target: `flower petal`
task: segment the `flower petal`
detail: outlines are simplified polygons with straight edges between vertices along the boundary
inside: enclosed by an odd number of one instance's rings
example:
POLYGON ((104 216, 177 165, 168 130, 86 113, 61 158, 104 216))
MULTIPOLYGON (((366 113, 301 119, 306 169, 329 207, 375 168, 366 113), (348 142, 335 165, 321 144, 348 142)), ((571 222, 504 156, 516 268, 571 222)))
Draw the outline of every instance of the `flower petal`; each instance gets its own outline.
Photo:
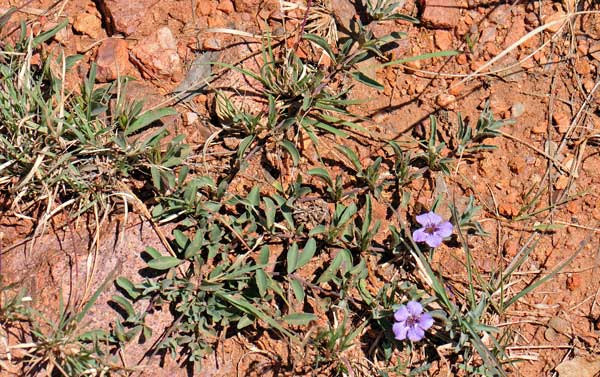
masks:
POLYGON ((429 212, 416 216, 416 221, 420 224, 424 226, 430 225, 434 225, 439 223, 442 222, 442 218, 440 216, 433 212, 429 212))
POLYGON ((407 335, 408 339, 414 342, 422 340, 424 336, 425 335, 424 330, 417 326, 414 327, 410 328, 409 328, 407 332, 407 335))
POLYGON ((419 318, 417 323, 420 328, 424 330, 428 329, 433 325, 434 321, 433 317, 428 313, 423 313, 419 318))
POLYGON ((412 316, 418 316, 422 313, 423 309, 422 305, 418 302, 414 301, 411 301, 406 304, 407 310, 412 316))
POLYGON ((436 234, 431 234, 433 235, 428 235, 427 239, 424 241, 428 244, 427 245, 433 248, 437 247, 441 245, 443 238, 436 234))
POLYGON ((413 232, 413 238, 415 241, 416 242, 426 242, 427 238, 430 236, 429 234, 425 232, 425 228, 421 228, 416 230, 413 232))
POLYGON ((439 235, 440 237, 445 238, 451 236, 453 231, 453 227, 451 223, 447 221, 440 224, 436 227, 435 234, 439 235))
POLYGON ((405 340, 407 336, 407 333, 408 329, 406 325, 399 323, 395 323, 392 328, 395 338, 395 339, 400 340, 405 340))
POLYGON ((402 306, 397 310, 395 311, 394 315, 394 319, 398 322, 405 322, 408 318, 410 314, 406 307, 407 306, 402 306))

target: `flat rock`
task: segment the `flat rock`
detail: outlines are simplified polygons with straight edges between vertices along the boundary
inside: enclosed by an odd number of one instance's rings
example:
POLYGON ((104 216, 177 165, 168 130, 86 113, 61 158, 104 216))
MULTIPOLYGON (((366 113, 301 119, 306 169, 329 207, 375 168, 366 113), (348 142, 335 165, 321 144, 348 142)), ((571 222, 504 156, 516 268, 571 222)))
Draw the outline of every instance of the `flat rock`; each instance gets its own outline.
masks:
POLYGON ((133 34, 136 30, 138 25, 145 19, 148 11, 150 9, 157 4, 159 0, 105 0, 106 9, 110 14, 115 31, 127 35, 133 34))
POLYGON ((457 26, 460 15, 459 5, 457 0, 424 0, 423 3, 424 4, 421 18, 421 22, 428 27, 439 29, 451 29, 457 26))
POLYGON ((597 356, 584 357, 582 356, 578 356, 571 360, 566 360, 559 364, 555 369, 558 373, 560 377, 593 377, 597 376, 600 371, 600 358, 597 356))
POLYGON ((177 73, 181 72, 182 68, 181 60, 177 52, 177 43, 171 31, 168 27, 163 27, 144 39, 137 45, 133 51, 135 55, 145 67, 154 74, 163 78, 168 78, 177 73))
POLYGON ((102 42, 97 51, 96 57, 97 71, 96 82, 107 82, 115 80, 120 76, 126 75, 130 71, 131 67, 129 60, 128 49, 128 45, 126 41, 122 39, 109 38, 102 42))

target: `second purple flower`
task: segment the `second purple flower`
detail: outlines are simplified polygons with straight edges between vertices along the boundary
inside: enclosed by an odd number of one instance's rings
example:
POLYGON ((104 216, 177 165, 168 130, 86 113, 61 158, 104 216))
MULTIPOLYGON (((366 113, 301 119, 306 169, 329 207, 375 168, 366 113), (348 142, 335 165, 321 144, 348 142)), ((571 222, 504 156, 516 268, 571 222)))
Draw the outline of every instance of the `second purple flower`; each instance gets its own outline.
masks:
POLYGON ((427 330, 433 325, 434 320, 430 314, 423 312, 423 307, 419 302, 413 301, 409 301, 406 305, 402 305, 394 314, 395 322, 392 329, 397 340, 403 340, 408 339, 414 342, 419 341, 424 338, 426 329, 427 330))
POLYGON ((450 236, 453 231, 453 225, 448 221, 444 221, 440 216, 433 212, 429 212, 416 216, 417 222, 423 227, 413 231, 413 239, 417 242, 424 242, 432 248, 438 247, 442 243, 443 239, 450 236))

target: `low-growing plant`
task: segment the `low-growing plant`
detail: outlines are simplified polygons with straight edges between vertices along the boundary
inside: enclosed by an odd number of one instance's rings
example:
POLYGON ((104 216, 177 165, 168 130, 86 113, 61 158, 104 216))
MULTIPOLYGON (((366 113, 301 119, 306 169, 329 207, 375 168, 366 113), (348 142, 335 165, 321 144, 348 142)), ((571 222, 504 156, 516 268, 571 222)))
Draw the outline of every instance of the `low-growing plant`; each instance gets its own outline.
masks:
POLYGON ((163 145, 168 132, 162 126, 146 136, 137 135, 153 126, 156 121, 165 116, 175 114, 173 109, 143 111, 141 102, 124 103, 123 95, 114 103, 114 89, 126 86, 127 79, 101 86, 96 86, 96 67, 92 63, 88 77, 84 80, 79 92, 69 93, 65 87, 64 73, 82 57, 78 55, 67 57, 61 54, 48 57, 40 67, 31 62, 31 56, 39 44, 56 34, 66 23, 62 23, 55 28, 37 37, 26 37, 24 30, 16 45, 5 44, 2 49, 8 53, 0 55, 0 170, 5 178, 0 181, 1 192, 11 197, 10 206, 18 212, 32 213, 39 209, 51 214, 60 209, 72 208, 74 213, 80 214, 93 206, 105 211, 111 207, 115 192, 123 191, 123 182, 141 180, 158 182, 173 179, 172 169, 180 164, 187 153, 181 137, 173 139, 167 146, 163 145), (62 73, 57 74, 55 67, 60 67, 62 73))

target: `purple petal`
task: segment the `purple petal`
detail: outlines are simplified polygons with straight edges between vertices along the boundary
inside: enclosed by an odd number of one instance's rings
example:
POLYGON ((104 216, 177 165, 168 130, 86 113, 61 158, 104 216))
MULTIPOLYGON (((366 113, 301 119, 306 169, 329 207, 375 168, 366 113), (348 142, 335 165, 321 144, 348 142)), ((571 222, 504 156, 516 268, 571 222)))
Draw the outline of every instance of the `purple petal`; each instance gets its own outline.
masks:
POLYGON ((399 323, 395 323, 392 328, 393 332, 395 336, 395 339, 400 340, 405 340, 407 336, 408 327, 403 324, 399 323))
POLYGON ((427 239, 424 241, 428 244, 427 245, 433 248, 437 247, 441 245, 443 238, 436 234, 431 234, 433 235, 428 235, 427 239))
POLYGON ((416 216, 416 221, 420 224, 424 226, 430 225, 434 225, 439 223, 442 222, 442 218, 438 215, 433 212, 429 212, 416 216))
POLYGON ((407 332, 408 339, 414 342, 419 341, 424 338, 424 330, 417 326, 414 327, 410 328, 409 328, 407 332))
POLYGON ((429 234, 425 232, 425 228, 421 228, 416 230, 413 232, 413 238, 415 241, 416 242, 425 242, 430 235, 429 234))
POLYGON ((429 313, 423 313, 418 320, 418 325, 421 329, 426 330, 430 328, 433 324, 434 323, 434 319, 432 317, 429 313))
POLYGON ((423 310, 423 308, 421 304, 415 301, 411 301, 406 304, 406 305, 408 312, 413 316, 417 316, 421 314, 423 310))
POLYGON ((406 307, 407 306, 402 306, 397 310, 395 311, 394 315, 394 319, 398 322, 406 322, 410 314, 406 307))
POLYGON ((435 234, 436 234, 441 237, 444 238, 451 236, 453 231, 453 227, 451 223, 447 221, 440 224, 436 227, 435 234))

